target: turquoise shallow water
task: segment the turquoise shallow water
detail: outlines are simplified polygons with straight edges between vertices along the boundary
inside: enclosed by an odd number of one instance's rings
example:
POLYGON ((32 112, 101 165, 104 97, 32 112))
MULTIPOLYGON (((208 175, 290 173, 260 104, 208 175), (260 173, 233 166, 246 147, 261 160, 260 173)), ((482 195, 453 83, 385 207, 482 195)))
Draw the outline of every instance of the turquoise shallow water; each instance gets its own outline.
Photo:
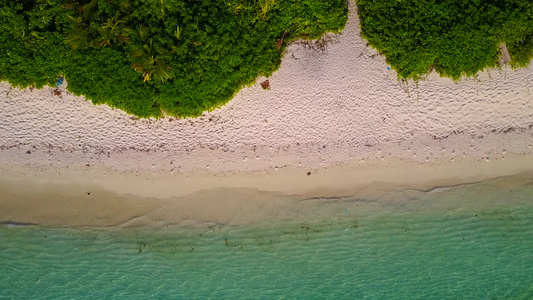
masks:
POLYGON ((533 200, 533 186, 527 185, 513 188, 511 193, 504 184, 453 188, 439 193, 426 193, 420 203, 452 198, 465 205, 442 209, 417 205, 396 212, 388 210, 365 217, 337 216, 308 223, 290 222, 241 227, 217 227, 206 229, 167 228, 163 229, 56 229, 36 227, 0 226, 0 299, 138 299, 142 298, 187 299, 283 298, 288 299, 533 299, 533 200), (471 205, 490 198, 492 205, 471 205))

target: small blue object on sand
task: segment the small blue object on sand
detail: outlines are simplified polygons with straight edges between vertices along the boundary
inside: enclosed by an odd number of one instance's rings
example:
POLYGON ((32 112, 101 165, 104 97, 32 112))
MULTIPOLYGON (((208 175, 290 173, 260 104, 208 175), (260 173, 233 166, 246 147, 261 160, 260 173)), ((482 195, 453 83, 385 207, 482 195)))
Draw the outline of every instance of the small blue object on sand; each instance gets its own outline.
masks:
POLYGON ((57 79, 57 83, 56 88, 63 83, 64 78, 62 77, 61 77, 57 79))
POLYGON ((387 66, 387 70, 390 71, 390 66, 387 66))

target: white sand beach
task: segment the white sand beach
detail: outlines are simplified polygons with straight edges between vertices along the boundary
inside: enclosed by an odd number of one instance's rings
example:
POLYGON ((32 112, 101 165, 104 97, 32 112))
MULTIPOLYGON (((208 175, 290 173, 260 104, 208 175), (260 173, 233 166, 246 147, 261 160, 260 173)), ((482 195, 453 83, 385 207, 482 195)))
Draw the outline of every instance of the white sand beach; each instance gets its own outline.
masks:
POLYGON ((515 71, 507 67, 483 72, 476 78, 466 78, 457 82, 432 74, 417 84, 400 82, 393 71, 388 71, 386 61, 361 38, 355 6, 351 1, 349 21, 343 34, 329 36, 326 49, 296 43, 288 47, 280 69, 269 79, 271 90, 263 90, 260 85, 264 78, 259 78, 255 84, 242 90, 227 105, 196 119, 169 118, 141 120, 105 105, 96 106, 83 98, 70 95, 63 84, 61 96, 54 96, 51 88, 17 90, 5 82, 0 83, 0 220, 54 226, 96 226, 164 224, 235 224, 270 218, 310 197, 371 196, 382 190, 427 189, 437 186, 454 185, 533 171, 533 66, 515 71))

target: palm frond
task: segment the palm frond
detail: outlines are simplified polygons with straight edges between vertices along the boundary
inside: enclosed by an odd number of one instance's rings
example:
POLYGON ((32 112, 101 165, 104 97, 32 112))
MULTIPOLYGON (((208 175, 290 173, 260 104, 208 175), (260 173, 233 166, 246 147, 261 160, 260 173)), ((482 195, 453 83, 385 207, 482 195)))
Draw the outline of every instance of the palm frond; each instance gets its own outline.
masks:
POLYGON ((140 23, 137 27, 137 33, 143 42, 146 38, 146 32, 144 26, 141 24, 140 23))
POLYGON ((77 49, 86 47, 91 46, 92 43, 87 30, 80 28, 73 30, 69 36, 65 39, 66 43, 71 46, 72 49, 77 49))
POLYGON ((105 46, 109 45, 113 43, 121 42, 125 42, 129 40, 129 30, 126 26, 126 21, 120 20, 116 17, 112 17, 107 19, 107 20, 102 26, 99 30, 100 36, 99 46, 105 46))
POLYGON ((170 68, 165 61, 161 60, 160 59, 155 66, 153 74, 156 79, 161 81, 163 83, 167 80, 168 80, 172 78, 172 74, 168 72, 170 68))
POLYGON ((151 39, 149 43, 139 47, 135 48, 129 55, 133 62, 132 68, 137 72, 142 73, 143 80, 144 82, 148 81, 152 78, 155 78, 160 81, 163 82, 172 78, 172 74, 168 71, 170 68, 166 62, 161 58, 165 56, 165 51, 157 52, 157 56, 155 50, 153 46, 153 42, 151 39))
POLYGON ((181 30, 179 26, 178 25, 174 33, 174 34, 178 41, 179 39, 180 41, 181 34, 181 30))
POLYGON ((76 24, 81 26, 82 22, 83 21, 77 18, 75 18, 69 15, 65 15, 67 16, 67 20, 68 20, 76 24))
POLYGON ((96 12, 98 7, 98 0, 93 0, 87 4, 80 7, 79 9, 83 14, 83 16, 84 20, 88 20, 92 19, 92 18, 96 12))

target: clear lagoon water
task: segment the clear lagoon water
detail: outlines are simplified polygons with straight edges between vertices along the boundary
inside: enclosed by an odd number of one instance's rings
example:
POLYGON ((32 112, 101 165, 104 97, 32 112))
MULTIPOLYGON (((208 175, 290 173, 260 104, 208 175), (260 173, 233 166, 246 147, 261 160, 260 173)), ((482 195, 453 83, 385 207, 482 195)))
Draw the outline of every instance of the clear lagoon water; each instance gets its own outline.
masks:
MULTIPOLYGON (((99 228, 48 228, 7 224, 0 226, 0 299, 288 299, 533 299, 533 185, 529 183, 511 188, 500 183, 470 185, 428 192, 397 209, 384 209, 365 217, 341 213, 306 223, 297 222, 269 223, 245 226, 222 226, 200 229, 174 227, 158 228, 99 228), (454 203, 450 206, 428 205, 433 203, 454 203)), ((341 199, 352 202, 365 199, 341 199)), ((405 193, 397 195, 405 200, 405 193)), ((394 199, 394 193, 387 198, 394 199)))

